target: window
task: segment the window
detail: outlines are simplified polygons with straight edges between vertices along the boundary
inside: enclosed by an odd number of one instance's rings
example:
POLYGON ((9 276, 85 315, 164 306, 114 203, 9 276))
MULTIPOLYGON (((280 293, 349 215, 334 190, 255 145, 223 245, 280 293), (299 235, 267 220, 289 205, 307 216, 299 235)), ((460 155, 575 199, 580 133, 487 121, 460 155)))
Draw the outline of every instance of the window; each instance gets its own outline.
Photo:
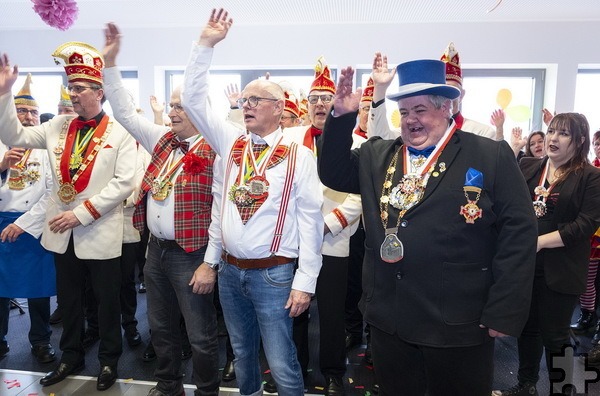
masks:
POLYGON ((593 136, 594 132, 600 129, 600 114, 598 111, 598 92, 600 92, 600 69, 584 69, 580 68, 577 75, 576 86, 574 111, 585 115, 590 125, 590 132, 593 136))
MULTIPOLYGON (((504 107, 506 118, 504 129, 505 139, 509 140, 512 128, 518 126, 525 131, 539 130, 542 126, 542 113, 545 69, 463 69, 463 87, 465 91, 462 106, 463 116, 490 125, 490 116, 494 110, 504 107), (499 95, 505 100, 501 107, 498 101, 499 95), (506 90, 510 91, 510 95, 505 91, 500 94, 500 90, 506 90)), ((397 126, 398 115, 396 109, 396 103, 386 100, 390 122, 392 126, 397 126)), ((366 86, 371 70, 367 69, 357 69, 357 80, 361 82, 362 86, 366 86)), ((389 88, 389 92, 396 92, 398 88, 398 79, 396 75, 389 88)))
MULTIPOLYGON (((306 69, 294 69, 290 70, 280 69, 226 70, 212 69, 209 75, 209 93, 213 110, 223 118, 226 118, 230 108, 230 105, 225 94, 225 90, 229 84, 236 84, 241 91, 249 82, 259 78, 264 78, 266 73, 270 75, 269 80, 277 83, 281 83, 294 87, 294 94, 299 97, 301 92, 307 95, 314 77, 314 68, 306 69)), ((165 88, 166 96, 165 100, 167 104, 170 100, 170 94, 176 86, 183 84, 183 70, 165 70, 165 77, 166 84, 165 88)), ((335 81, 336 70, 332 69, 332 75, 335 81)))
MULTIPOLYGON (((60 72, 50 72, 42 73, 32 72, 31 94, 35 99, 38 104, 40 113, 48 113, 57 114, 57 108, 61 93, 60 88, 61 84, 65 85, 63 78, 65 76, 64 72, 60 72)), ((13 95, 16 96, 23 86, 28 73, 29 72, 21 72, 12 88, 13 95)))

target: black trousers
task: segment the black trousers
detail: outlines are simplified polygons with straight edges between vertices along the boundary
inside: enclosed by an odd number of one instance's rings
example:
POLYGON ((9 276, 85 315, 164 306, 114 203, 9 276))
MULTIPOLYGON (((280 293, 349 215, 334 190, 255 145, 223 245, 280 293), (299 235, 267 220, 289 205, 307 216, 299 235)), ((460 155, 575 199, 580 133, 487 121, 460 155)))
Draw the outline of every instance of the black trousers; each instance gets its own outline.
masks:
MULTIPOLYGON (((560 293, 550 290, 547 286, 543 276, 535 276, 533 287, 533 293, 529 317, 524 329, 518 340, 519 364, 518 378, 519 383, 530 382, 535 384, 539 379, 540 363, 544 349, 551 387, 553 382, 558 383, 572 383, 573 360, 565 361, 555 370, 553 356, 564 356, 563 348, 570 346, 570 325, 572 314, 578 300, 578 296, 560 293), (571 371, 565 366, 565 362, 570 363, 571 371)), ((557 384, 554 388, 555 394, 563 391, 557 384)))
POLYGON ((74 252, 73 238, 71 238, 65 254, 55 254, 55 261, 57 280, 57 294, 60 301, 63 318, 63 330, 60 342, 60 348, 62 352, 61 362, 76 365, 83 361, 85 353, 82 343, 82 334, 84 323, 83 307, 85 283, 87 272, 98 307, 98 322, 100 341, 98 356, 101 366, 116 366, 122 351, 122 344, 120 324, 120 310, 119 297, 121 281, 120 258, 101 260, 85 260, 77 258, 74 252))
POLYGON ((348 265, 347 293, 345 303, 345 327, 348 334, 353 336, 362 338, 363 330, 363 318, 358 306, 362 293, 362 272, 364 256, 364 245, 365 235, 363 226, 361 221, 358 228, 350 239, 350 253, 348 265))
MULTIPOLYGON (((127 243, 122 245, 122 254, 120 258, 120 265, 121 287, 120 291, 121 325, 124 331, 136 331, 138 322, 135 316, 137 308, 137 295, 135 279, 135 271, 137 260, 136 256, 139 249, 140 242, 135 243, 127 243)), ((98 333, 98 305, 96 301, 91 283, 88 278, 86 285, 85 311, 87 320, 87 327, 88 331, 98 333)))
POLYGON ((402 340, 396 335, 391 335, 371 325, 372 354, 374 361, 375 376, 380 387, 379 396, 421 396, 426 394, 430 396, 489 396, 492 392, 494 343, 493 338, 489 337, 483 344, 471 347, 456 347, 442 348, 428 347, 409 343, 402 340))
POLYGON ((345 331, 344 312, 347 287, 348 265, 348 257, 338 257, 323 255, 323 264, 317 280, 316 295, 319 317, 320 338, 319 359, 321 373, 325 376, 343 376, 346 371, 345 331))

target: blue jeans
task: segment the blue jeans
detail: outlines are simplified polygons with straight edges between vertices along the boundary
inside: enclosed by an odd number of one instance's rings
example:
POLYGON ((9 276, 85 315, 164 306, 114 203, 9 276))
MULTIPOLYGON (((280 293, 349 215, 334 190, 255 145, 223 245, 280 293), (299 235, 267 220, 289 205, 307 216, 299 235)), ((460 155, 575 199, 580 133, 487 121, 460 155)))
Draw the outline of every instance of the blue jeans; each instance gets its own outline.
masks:
POLYGON ((284 309, 290 294, 294 271, 294 261, 286 264, 264 269, 243 270, 229 264, 221 263, 218 278, 220 299, 226 324, 234 351, 236 376, 241 395, 259 395, 262 391, 262 379, 259 360, 259 353, 261 337, 265 354, 273 377, 277 384, 279 396, 300 396, 304 394, 303 378, 292 336, 292 320, 289 316, 289 309, 284 309))
POLYGON ((213 294, 196 294, 192 292, 192 287, 188 285, 196 269, 204 260, 205 248, 189 253, 178 247, 160 248, 152 237, 148 246, 148 254, 144 270, 144 276, 147 289, 147 310, 152 342, 157 356, 157 367, 154 373, 158 380, 157 388, 166 394, 181 394, 182 376, 180 369, 182 349, 181 343, 180 316, 184 317, 192 350, 193 373, 192 380, 196 386, 195 396, 217 396, 219 391, 218 345, 216 311, 213 301, 213 294))

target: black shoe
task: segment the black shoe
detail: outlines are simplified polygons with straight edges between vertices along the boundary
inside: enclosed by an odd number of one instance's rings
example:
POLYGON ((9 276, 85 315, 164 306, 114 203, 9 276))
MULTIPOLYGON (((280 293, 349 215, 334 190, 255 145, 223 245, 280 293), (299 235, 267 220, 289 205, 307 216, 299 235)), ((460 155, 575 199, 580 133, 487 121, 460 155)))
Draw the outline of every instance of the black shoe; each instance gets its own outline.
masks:
POLYGON ((595 311, 589 311, 582 308, 581 314, 577 322, 571 324, 571 330, 576 334, 583 334, 594 328, 598 323, 598 318, 595 311))
POLYGON ((192 356, 192 352, 191 348, 187 349, 188 348, 184 348, 182 351, 181 358, 183 360, 187 360, 191 358, 192 356))
POLYGON ((54 312, 50 315, 49 320, 49 324, 54 325, 58 324, 62 322, 62 315, 58 307, 57 307, 54 312))
POLYGON ((40 384, 43 386, 47 386, 55 384, 62 381, 69 375, 75 374, 81 371, 85 368, 85 362, 83 361, 78 364, 73 365, 65 363, 61 363, 52 371, 48 373, 42 378, 40 380, 40 384))
POLYGON ((375 395, 378 395, 379 393, 379 386, 378 384, 374 384, 372 388, 372 392, 371 393, 375 395))
POLYGON ((138 330, 134 327, 125 330, 125 337, 127 342, 130 347, 134 347, 140 345, 142 341, 141 335, 140 334, 138 330))
POLYGON ((149 342, 148 346, 146 348, 143 353, 142 358, 143 362, 149 362, 155 360, 157 357, 155 351, 153 347, 152 342, 149 342))
POLYGON ((222 375, 222 381, 228 382, 233 380, 236 379, 236 373, 235 373, 233 361, 228 360, 223 370, 222 375))
POLYGON ((336 396, 345 395, 345 391, 342 377, 331 376, 327 376, 326 378, 325 395, 336 396))
POLYGON ((532 383, 527 382, 523 384, 518 384, 506 390, 498 391, 499 390, 492 391, 492 396, 538 396, 538 391, 537 393, 536 385, 532 383))
POLYGON ((270 377, 266 382, 263 387, 264 391, 268 393, 277 393, 277 388, 276 383, 272 376, 270 376, 270 377))
POLYGON ((99 341, 99 336, 98 332, 92 330, 89 330, 85 331, 84 336, 82 341, 83 347, 84 349, 88 349, 92 347, 95 343, 99 341))
POLYGON ((140 293, 141 294, 146 293, 146 289, 145 282, 141 282, 138 289, 138 293, 140 293))
POLYGON ((0 342, 0 358, 2 358, 6 356, 9 353, 10 349, 10 348, 7 342, 0 342))
POLYGON ((116 367, 108 366, 103 366, 98 377, 97 382, 97 391, 103 391, 108 389, 115 383, 118 376, 117 372, 116 367))
POLYGON ((43 344, 39 345, 31 346, 31 352, 36 358, 38 362, 43 364, 45 363, 49 363, 55 360, 55 351, 51 344, 43 344))
POLYGON ((181 396, 185 395, 185 390, 184 392, 183 386, 178 390, 174 392, 164 392, 159 389, 158 386, 153 386, 155 387, 152 387, 147 395, 148 396, 181 396))
POLYGON ((361 345, 362 343, 362 337, 356 335, 348 334, 345 339, 345 344, 346 350, 350 350, 357 346, 361 345))
POLYGON ((593 345, 597 345, 600 344, 600 323, 596 328, 596 330, 591 340, 591 344, 593 345))

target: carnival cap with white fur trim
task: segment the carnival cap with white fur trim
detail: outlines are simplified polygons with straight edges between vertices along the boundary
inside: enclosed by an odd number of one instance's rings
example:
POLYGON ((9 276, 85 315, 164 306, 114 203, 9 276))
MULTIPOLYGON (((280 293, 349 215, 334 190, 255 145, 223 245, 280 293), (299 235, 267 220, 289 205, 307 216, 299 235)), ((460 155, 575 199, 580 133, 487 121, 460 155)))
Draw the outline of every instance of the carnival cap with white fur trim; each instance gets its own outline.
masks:
POLYGON ((437 60, 416 60, 397 65, 397 72, 399 83, 399 89, 397 93, 387 95, 388 99, 396 101, 403 98, 422 95, 437 95, 445 97, 449 99, 454 99, 461 95, 458 88, 446 84, 446 72, 444 62, 437 60))

